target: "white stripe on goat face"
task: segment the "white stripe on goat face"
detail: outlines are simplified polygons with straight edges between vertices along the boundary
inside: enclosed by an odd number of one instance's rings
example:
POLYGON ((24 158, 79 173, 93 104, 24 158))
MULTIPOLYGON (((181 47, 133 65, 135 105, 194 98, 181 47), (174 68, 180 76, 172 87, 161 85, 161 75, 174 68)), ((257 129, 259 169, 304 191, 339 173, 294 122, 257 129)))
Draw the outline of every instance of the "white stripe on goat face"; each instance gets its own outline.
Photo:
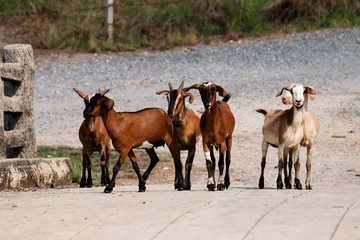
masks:
POLYGON ((206 88, 207 87, 213 84, 212 82, 208 82, 203 84, 206 88))
POLYGON ((303 85, 295 85, 292 90, 293 94, 293 98, 294 104, 296 107, 301 107, 303 105, 304 101, 304 92, 305 90, 303 85))

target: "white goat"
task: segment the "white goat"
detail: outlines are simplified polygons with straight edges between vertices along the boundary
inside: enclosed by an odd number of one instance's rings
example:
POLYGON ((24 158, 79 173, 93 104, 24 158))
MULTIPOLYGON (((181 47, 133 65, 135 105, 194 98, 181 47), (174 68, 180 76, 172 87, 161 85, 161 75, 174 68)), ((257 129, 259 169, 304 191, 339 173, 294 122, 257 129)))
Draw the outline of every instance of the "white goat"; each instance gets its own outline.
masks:
POLYGON ((277 189, 283 189, 282 174, 282 170, 284 167, 284 158, 292 149, 292 159, 295 159, 295 182, 294 187, 298 189, 302 188, 299 178, 299 172, 300 164, 298 156, 299 154, 299 147, 304 137, 303 119, 305 119, 304 112, 308 112, 308 95, 310 94, 314 95, 316 92, 312 87, 300 85, 297 84, 292 87, 285 87, 275 96, 280 96, 284 89, 289 91, 292 95, 293 100, 293 107, 290 109, 282 111, 273 109, 268 112, 263 109, 257 109, 256 111, 265 115, 265 120, 262 129, 263 136, 262 147, 262 152, 261 175, 259 181, 259 188, 264 189, 264 170, 266 163, 266 156, 269 144, 275 147, 278 147, 278 168, 277 189))
MULTIPOLYGON (((307 175, 305 184, 307 189, 312 189, 311 178, 311 164, 312 150, 313 142, 317 135, 319 130, 320 126, 319 120, 309 111, 304 112, 303 120, 304 136, 300 144, 303 147, 307 147, 307 162, 306 160, 307 175)), ((292 182, 291 178, 292 160, 291 156, 293 151, 289 151, 289 170, 288 179, 285 179, 286 188, 291 188, 292 182)), ((292 96, 290 92, 286 91, 282 97, 282 102, 286 105, 293 104, 293 100, 292 96)), ((284 157, 284 164, 285 162, 284 168, 285 178, 287 174, 286 169, 286 157, 284 157)), ((314 95, 309 95, 309 100, 314 100, 314 95)), ((291 85, 292 88, 295 84, 291 85)), ((305 108, 307 109, 307 105, 305 108)))

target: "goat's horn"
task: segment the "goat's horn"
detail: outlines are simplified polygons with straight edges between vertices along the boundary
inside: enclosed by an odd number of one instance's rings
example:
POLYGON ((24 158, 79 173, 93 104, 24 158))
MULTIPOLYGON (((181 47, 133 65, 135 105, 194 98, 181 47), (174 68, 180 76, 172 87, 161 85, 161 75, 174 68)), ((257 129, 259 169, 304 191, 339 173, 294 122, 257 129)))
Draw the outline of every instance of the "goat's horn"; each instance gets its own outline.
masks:
POLYGON ((169 81, 169 87, 171 91, 173 90, 173 86, 169 81))
POLYGON ((99 91, 98 94, 101 94, 103 96, 109 91, 111 90, 109 89, 104 89, 106 90, 99 91))
POLYGON ((282 90, 275 96, 277 97, 281 95, 282 95, 283 91, 286 90, 292 92, 292 87, 291 87, 285 86, 287 87, 283 87, 282 90))
POLYGON ((184 81, 182 81, 178 89, 181 90, 182 90, 184 85, 184 81))

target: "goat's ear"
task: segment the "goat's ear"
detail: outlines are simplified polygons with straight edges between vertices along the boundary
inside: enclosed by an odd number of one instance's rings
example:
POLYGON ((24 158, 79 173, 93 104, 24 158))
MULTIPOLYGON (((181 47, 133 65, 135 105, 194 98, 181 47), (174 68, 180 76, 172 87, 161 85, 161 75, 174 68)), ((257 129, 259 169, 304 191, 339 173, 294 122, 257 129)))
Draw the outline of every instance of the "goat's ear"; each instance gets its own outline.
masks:
POLYGON ((109 111, 113 108, 114 104, 114 100, 113 100, 109 98, 105 97, 104 100, 104 104, 107 111, 109 111))
POLYGON ((111 90, 109 89, 104 89, 106 90, 98 91, 97 94, 101 94, 101 96, 103 96, 109 91, 111 90))
POLYGON ((191 97, 189 99, 189 103, 192 103, 194 99, 194 94, 185 92, 183 92, 184 98, 188 96, 191 97))
POLYGON ((306 93, 313 95, 317 94, 316 93, 315 89, 313 87, 309 86, 304 86, 306 93))
POLYGON ((191 89, 200 89, 198 88, 202 85, 200 84, 195 84, 191 86, 183 89, 183 91, 187 92, 191 89))
POLYGON ((286 90, 292 93, 292 87, 284 86, 286 87, 283 87, 281 91, 276 95, 276 97, 281 96, 284 90, 286 90))
POLYGON ((220 96, 225 97, 227 94, 226 90, 225 90, 220 86, 216 85, 216 91, 218 92, 220 96))
POLYGON ((81 91, 74 88, 72 89, 82 98, 84 99, 88 96, 85 94, 81 91))
POLYGON ((157 91, 156 94, 159 95, 164 94, 162 95, 166 95, 171 91, 165 90, 161 90, 163 91, 157 91))

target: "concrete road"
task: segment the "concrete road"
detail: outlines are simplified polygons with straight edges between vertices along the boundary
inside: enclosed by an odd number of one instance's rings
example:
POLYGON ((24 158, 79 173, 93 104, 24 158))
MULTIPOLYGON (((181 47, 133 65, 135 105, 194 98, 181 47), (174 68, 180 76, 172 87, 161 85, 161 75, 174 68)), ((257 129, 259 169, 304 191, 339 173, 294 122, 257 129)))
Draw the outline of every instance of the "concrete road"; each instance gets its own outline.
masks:
POLYGON ((261 190, 235 183, 227 191, 219 192, 208 192, 204 185, 193 185, 193 190, 180 192, 173 190, 172 185, 148 185, 145 193, 137 193, 137 186, 116 186, 112 194, 103 194, 103 188, 81 189, 76 188, 39 190, 23 192, 0 192, 0 239, 198 239, 318 239, 360 239, 360 189, 315 189, 310 191, 306 190, 280 190, 268 188, 261 190))

